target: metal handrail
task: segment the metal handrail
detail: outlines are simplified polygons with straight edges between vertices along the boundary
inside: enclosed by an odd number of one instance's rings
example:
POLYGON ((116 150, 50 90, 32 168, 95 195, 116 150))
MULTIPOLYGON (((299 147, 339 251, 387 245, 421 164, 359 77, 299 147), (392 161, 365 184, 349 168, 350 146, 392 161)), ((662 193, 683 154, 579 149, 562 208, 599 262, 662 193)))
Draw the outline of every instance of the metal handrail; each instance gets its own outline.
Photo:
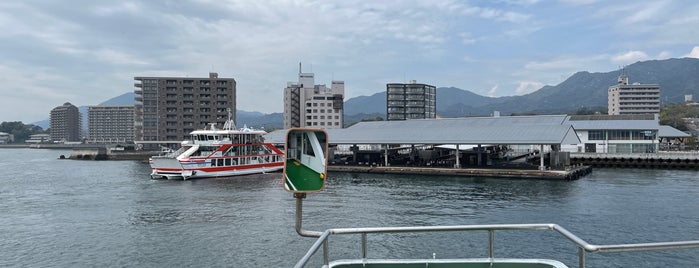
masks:
POLYGON ((331 235, 352 234, 362 234, 362 257, 366 259, 366 235, 374 233, 407 233, 430 232, 473 231, 488 231, 489 237, 489 257, 494 259, 494 232, 504 230, 551 230, 555 231, 577 245, 579 249, 579 268, 585 268, 585 252, 624 252, 653 250, 676 249, 699 248, 699 240, 629 244, 603 245, 595 245, 588 243, 571 232, 556 224, 491 224, 487 225, 468 225, 393 227, 353 228, 341 228, 329 229, 321 233, 316 241, 302 258, 297 263, 294 267, 300 268, 305 266, 311 257, 317 253, 322 245, 324 248, 324 264, 327 268, 329 264, 328 251, 328 239, 331 235))

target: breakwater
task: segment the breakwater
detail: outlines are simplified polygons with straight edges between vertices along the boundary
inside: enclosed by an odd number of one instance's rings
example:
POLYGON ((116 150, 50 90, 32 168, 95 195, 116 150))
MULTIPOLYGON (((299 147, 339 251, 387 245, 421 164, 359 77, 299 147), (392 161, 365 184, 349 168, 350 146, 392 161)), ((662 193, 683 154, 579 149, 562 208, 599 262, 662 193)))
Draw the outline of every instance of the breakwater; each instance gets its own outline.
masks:
POLYGON ((571 164, 578 165, 583 165, 597 167, 634 168, 669 169, 699 169, 699 153, 694 152, 692 153, 659 153, 637 154, 599 154, 595 153, 579 154, 571 154, 570 158, 571 164))

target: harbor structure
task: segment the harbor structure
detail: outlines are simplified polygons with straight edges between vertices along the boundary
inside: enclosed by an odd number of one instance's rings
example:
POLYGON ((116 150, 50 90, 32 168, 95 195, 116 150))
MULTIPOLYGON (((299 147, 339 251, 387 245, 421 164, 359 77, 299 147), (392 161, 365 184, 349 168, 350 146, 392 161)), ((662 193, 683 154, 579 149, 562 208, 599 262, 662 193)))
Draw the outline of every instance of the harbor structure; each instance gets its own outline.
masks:
POLYGON ((50 111, 50 126, 49 133, 52 141, 61 142, 78 142, 81 140, 82 124, 82 116, 77 107, 68 102, 67 102, 60 106, 56 107, 50 111))
POLYGON ((232 78, 219 78, 218 74, 211 72, 208 78, 174 77, 134 77, 135 82, 134 137, 134 141, 140 147, 151 149, 164 144, 176 145, 187 138, 189 133, 197 129, 203 129, 211 124, 215 124, 221 129, 230 116, 234 121, 236 117, 236 81, 232 78))
POLYGON ((571 152, 582 153, 620 153, 624 154, 637 153, 653 153, 658 151, 659 127, 658 114, 638 114, 634 115, 573 115, 568 118, 569 123, 573 125, 582 143, 571 145, 564 145, 562 150, 571 152))
POLYGON ((133 143, 134 139, 134 106, 88 106, 88 132, 87 143, 133 143))
POLYGON ((637 83, 629 84, 627 75, 620 75, 618 78, 618 84, 608 87, 608 114, 611 115, 638 114, 659 114, 660 110, 660 85, 656 84, 643 84, 637 83))
POLYGON ((314 73, 304 73, 301 68, 301 64, 299 64, 298 82, 288 82, 284 92, 284 129, 310 127, 327 129, 342 128, 344 123, 344 90, 345 86, 344 81, 332 80, 330 88, 323 84, 315 85, 314 73))
POLYGON ((419 83, 412 79, 409 83, 390 83, 386 85, 387 94, 387 120, 427 119, 432 119, 436 118, 436 90, 435 86, 419 83))

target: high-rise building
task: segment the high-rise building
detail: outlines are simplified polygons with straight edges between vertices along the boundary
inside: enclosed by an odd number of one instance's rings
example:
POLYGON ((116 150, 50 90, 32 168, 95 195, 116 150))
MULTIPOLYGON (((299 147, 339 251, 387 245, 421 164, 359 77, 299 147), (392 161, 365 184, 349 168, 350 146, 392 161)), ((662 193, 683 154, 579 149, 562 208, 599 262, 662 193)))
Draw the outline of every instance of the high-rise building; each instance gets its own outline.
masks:
POLYGON ((387 120, 425 119, 431 119, 436 118, 436 90, 435 86, 424 84, 420 84, 411 79, 410 83, 405 84, 401 83, 391 83, 387 84, 387 120))
POLYGON ((67 101, 61 106, 56 107, 50 111, 50 128, 49 132, 51 140, 55 141, 72 142, 77 142, 81 140, 82 124, 82 118, 78 108, 67 101))
POLYGON ((660 86, 657 84, 639 84, 641 83, 628 84, 628 78, 625 74, 618 77, 618 84, 608 87, 608 114, 611 115, 636 114, 659 114, 660 108, 660 86))
POLYGON ((342 128, 344 120, 343 114, 344 92, 344 81, 332 81, 330 89, 323 85, 314 85, 314 73, 302 73, 299 65, 299 83, 288 82, 284 92, 284 128, 302 127, 331 129, 332 128, 342 128))
POLYGON ((208 78, 170 77, 135 77, 135 99, 136 103, 134 111, 134 142, 143 145, 169 143, 178 143, 188 137, 190 132, 207 127, 214 122, 218 128, 222 128, 230 115, 235 123, 236 109, 236 81, 232 78, 219 78, 217 73, 210 73, 208 78))
POLYGON ((87 143, 132 143, 134 140, 134 106, 88 106, 88 132, 87 143))

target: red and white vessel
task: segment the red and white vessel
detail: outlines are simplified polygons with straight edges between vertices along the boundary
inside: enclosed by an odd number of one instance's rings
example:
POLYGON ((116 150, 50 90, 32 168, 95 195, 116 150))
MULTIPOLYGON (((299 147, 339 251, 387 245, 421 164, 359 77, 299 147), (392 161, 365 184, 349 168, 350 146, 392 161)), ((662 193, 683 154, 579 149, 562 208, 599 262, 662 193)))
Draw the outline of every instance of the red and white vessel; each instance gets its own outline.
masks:
POLYGON ((264 137, 265 131, 252 129, 247 127, 236 129, 231 119, 224 124, 224 129, 217 129, 213 123, 208 129, 194 131, 190 133, 192 139, 183 141, 179 150, 160 156, 153 156, 148 160, 152 169, 151 178, 158 179, 162 178, 173 179, 185 179, 212 177, 222 177, 279 171, 284 167, 284 156, 283 152, 270 143, 264 143, 264 137))

